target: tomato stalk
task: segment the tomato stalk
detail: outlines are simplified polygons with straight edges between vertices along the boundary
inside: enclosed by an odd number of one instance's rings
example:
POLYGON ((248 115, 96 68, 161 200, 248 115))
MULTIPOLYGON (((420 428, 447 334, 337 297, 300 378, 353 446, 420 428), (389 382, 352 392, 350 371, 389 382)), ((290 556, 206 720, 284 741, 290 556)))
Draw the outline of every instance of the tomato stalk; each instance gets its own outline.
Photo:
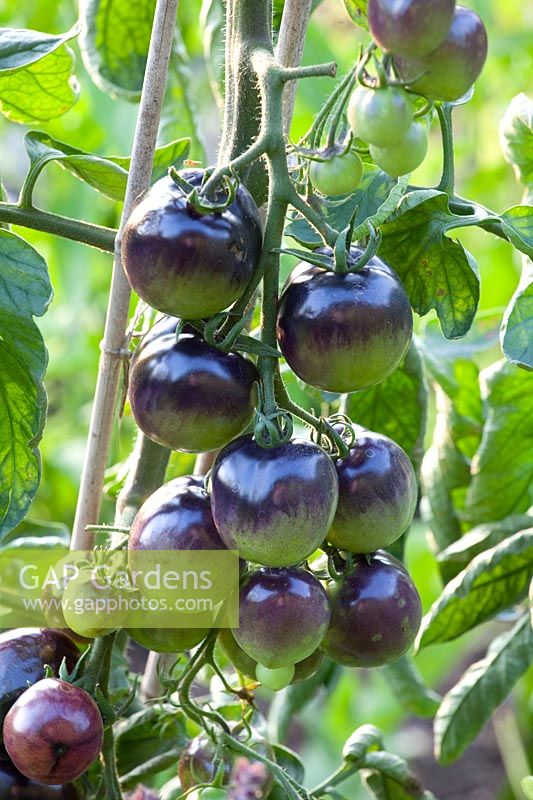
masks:
POLYGON ((450 103, 436 104, 437 112, 441 129, 443 157, 443 166, 441 179, 437 188, 452 197, 454 193, 455 179, 455 171, 453 141, 453 134, 452 113, 454 106, 450 103))

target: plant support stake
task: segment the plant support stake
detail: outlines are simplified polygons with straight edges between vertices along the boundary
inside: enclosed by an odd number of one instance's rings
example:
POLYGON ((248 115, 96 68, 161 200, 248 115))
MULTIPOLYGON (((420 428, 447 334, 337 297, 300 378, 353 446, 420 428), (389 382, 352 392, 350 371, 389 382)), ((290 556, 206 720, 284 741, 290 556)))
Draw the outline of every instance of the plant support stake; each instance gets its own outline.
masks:
POLYGON ((131 163, 120 226, 115 245, 114 262, 104 335, 102 343, 98 375, 71 542, 72 549, 91 549, 93 542, 93 533, 86 530, 86 526, 98 521, 104 480, 119 384, 131 291, 122 267, 120 251, 123 228, 138 198, 149 186, 169 62, 171 53, 176 15, 179 0, 158 0, 156 8, 141 99, 134 137, 131 163))

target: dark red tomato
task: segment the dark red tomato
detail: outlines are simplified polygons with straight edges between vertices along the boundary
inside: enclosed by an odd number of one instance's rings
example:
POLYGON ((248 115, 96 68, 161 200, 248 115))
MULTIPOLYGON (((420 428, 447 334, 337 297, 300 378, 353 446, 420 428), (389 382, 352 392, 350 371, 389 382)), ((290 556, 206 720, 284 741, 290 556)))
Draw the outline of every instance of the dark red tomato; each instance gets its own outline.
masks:
POLYGON ((19 696, 27 689, 28 685, 41 680, 45 674, 45 666, 48 665, 57 674, 64 658, 69 671, 73 669, 80 655, 79 650, 70 638, 61 631, 49 629, 20 628, 0 634, 0 725, 8 710, 19 696))
POLYGON ((277 668, 296 664, 310 656, 319 646, 328 628, 330 613, 327 595, 321 584, 310 572, 295 567, 279 569, 261 569, 249 575, 244 581, 240 590, 239 615, 239 627, 233 631, 237 644, 254 660, 269 668, 277 668))
POLYGON ((336 515, 327 538, 337 548, 354 553, 371 553, 394 542, 410 525, 415 511, 417 500, 417 482, 412 464, 404 450, 388 437, 367 430, 359 436, 347 455, 337 460, 336 467, 339 480, 339 499, 336 515))
POLYGON ((0 765, 0 800, 33 800, 78 800, 78 794, 73 784, 48 786, 30 780, 24 776, 14 767, 10 761, 3 761, 0 765))
POLYGON ((4 722, 4 741, 7 752, 17 769, 28 778, 49 785, 67 783, 76 779, 95 761, 101 750, 103 738, 103 722, 97 705, 87 692, 64 681, 53 679, 43 679, 23 693, 9 711, 4 722))
MULTIPOLYGON (((236 670, 246 677, 255 680, 257 662, 252 658, 239 646, 231 629, 224 628, 219 631, 217 640, 221 648, 236 670)), ((324 654, 317 650, 306 658, 295 665, 295 671, 292 683, 296 683, 306 680, 314 675, 320 667, 324 659, 324 654)))
MULTIPOLYGON (((122 242, 122 259, 127 276, 132 287, 146 303, 163 312, 189 319, 209 317, 225 309, 239 297, 246 287, 258 262, 261 250, 261 225, 258 211, 252 197, 243 185, 239 185, 234 202, 225 211, 206 214, 200 214, 188 204, 185 193, 168 175, 156 183, 134 210, 127 223, 122 242)), ((188 170, 180 174, 194 186, 200 185, 203 173, 198 170, 188 170)))
POLYGON ((439 46, 446 36, 452 22, 456 0, 386 0, 368 0, 368 19, 370 30, 374 39, 382 48, 395 54, 413 58, 426 55, 439 46))
POLYGON ((433 52, 421 59, 403 58, 396 58, 395 63, 402 79, 407 82, 412 90, 434 100, 454 101, 463 96, 472 86, 482 71, 487 56, 488 44, 485 26, 477 14, 470 9, 457 6, 451 26, 445 39, 433 52))
POLYGON ((243 431, 252 419, 255 410, 257 371, 253 363, 235 353, 224 353, 208 345, 197 335, 184 333, 177 340, 167 321, 160 322, 159 334, 150 332, 146 341, 142 341, 133 358, 130 375, 129 395, 132 412, 139 427, 150 439, 170 448, 187 452, 204 452, 219 448, 243 431))
POLYGON ((222 450, 214 464, 211 477, 211 501, 215 525, 228 549, 239 550, 241 558, 268 566, 288 566, 303 561, 324 541, 333 519, 337 503, 338 483, 333 463, 323 449, 311 442, 296 440, 268 449, 259 446, 252 437, 246 436, 233 441, 222 450))
MULTIPOLYGON (((278 342, 289 367, 306 383, 330 392, 350 392, 376 385, 394 371, 407 351, 412 337, 412 313, 408 297, 395 273, 381 260, 375 257, 359 271, 340 274, 303 263, 297 266, 289 278, 280 299, 277 326, 278 342)), ((362 251, 352 247, 352 254, 355 258, 362 251)))
POLYGON ((352 667, 376 667, 393 662, 406 653, 413 643, 420 625, 422 612, 420 597, 409 575, 401 563, 383 551, 379 551, 371 556, 358 558, 353 572, 337 583, 331 583, 328 589, 331 612, 331 623, 321 648, 329 657, 341 664, 352 667))

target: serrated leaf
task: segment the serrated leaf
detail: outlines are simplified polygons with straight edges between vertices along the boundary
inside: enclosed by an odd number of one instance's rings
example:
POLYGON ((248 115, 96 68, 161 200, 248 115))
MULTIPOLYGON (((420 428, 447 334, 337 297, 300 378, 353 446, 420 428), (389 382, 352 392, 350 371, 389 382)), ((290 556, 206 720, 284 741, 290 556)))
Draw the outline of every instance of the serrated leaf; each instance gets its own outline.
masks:
POLYGON ((506 160, 514 166, 517 177, 525 186, 533 185, 533 102, 522 92, 513 98, 500 124, 499 134, 501 146, 506 160))
POLYGON ((83 59, 88 72, 98 87, 114 96, 119 96, 131 101, 138 101, 141 92, 151 34, 153 16, 156 4, 155 0, 138 0, 134 3, 123 0, 82 0, 80 7, 80 18, 82 22, 82 33, 80 39, 80 45, 83 59))
POLYGON ((528 614, 524 614, 512 629, 493 641, 485 657, 481 660, 471 665, 457 683, 446 695, 436 716, 434 726, 436 756, 441 763, 448 764, 460 756, 490 719, 494 711, 506 698, 518 680, 530 666, 533 658, 533 632, 528 614))
POLYGON ((350 18, 353 22, 368 31, 367 9, 368 7, 368 0, 343 0, 345 8, 350 18))
POLYGON ((76 103, 79 92, 79 86, 73 74, 75 61, 72 50, 63 43, 59 48, 53 50, 38 60, 33 61, 23 68, 0 73, 0 111, 12 121, 24 124, 54 119, 66 113, 76 103))
POLYGON ((500 219, 504 230, 512 244, 520 251, 530 257, 533 257, 533 206, 529 205, 518 205, 509 209, 502 214, 500 219))
POLYGON ((513 513, 522 513, 530 507, 533 488, 533 464, 531 457, 533 446, 533 373, 518 368, 504 361, 500 361, 482 373, 482 387, 486 410, 486 420, 480 445, 472 464, 472 480, 466 497, 465 517, 472 525, 501 519, 513 513))
POLYGON ((533 516, 525 515, 512 515, 499 522, 482 524, 471 529, 458 540, 450 545, 439 553, 437 559, 440 564, 446 566, 446 575, 453 577, 465 568, 477 555, 496 546, 510 536, 533 525, 533 516))
POLYGON ((380 669, 382 676, 403 708, 410 713, 423 717, 433 717, 439 706, 441 699, 439 694, 426 685, 411 656, 407 655, 400 659, 380 669))
POLYGON ((354 422, 371 430, 387 435, 402 447, 407 453, 416 467, 420 467, 423 451, 423 445, 426 428, 428 391, 422 362, 416 343, 413 341, 404 360, 394 372, 377 386, 344 396, 341 405, 341 411, 349 416, 354 422))
POLYGON ((503 353, 510 362, 526 369, 533 370, 533 261, 524 256, 520 283, 505 312, 501 329, 501 345, 503 353))
POLYGON ((384 224, 381 229, 383 238, 379 253, 400 277, 410 297, 414 310, 422 316, 432 309, 436 310, 444 334, 448 339, 462 336, 469 330, 475 315, 479 298, 479 281, 476 262, 461 243, 448 237, 447 232, 464 224, 462 218, 450 212, 447 195, 436 190, 419 190, 404 196, 393 218, 384 224))
POLYGON ((495 547, 476 556, 468 566, 448 584, 423 619, 417 640, 417 647, 450 641, 526 597, 533 568, 533 527, 513 535, 495 547))
MULTIPOLYGON (((30 173, 34 179, 50 161, 54 161, 80 179, 111 199, 122 200, 125 192, 130 162, 130 157, 111 156, 107 158, 91 154, 55 139, 45 133, 37 131, 29 131, 25 137, 25 145, 30 161, 30 173)), ((189 147, 189 139, 181 139, 157 148, 154 157, 152 180, 156 180, 166 173, 167 168, 172 165, 179 168, 188 155, 189 147)))

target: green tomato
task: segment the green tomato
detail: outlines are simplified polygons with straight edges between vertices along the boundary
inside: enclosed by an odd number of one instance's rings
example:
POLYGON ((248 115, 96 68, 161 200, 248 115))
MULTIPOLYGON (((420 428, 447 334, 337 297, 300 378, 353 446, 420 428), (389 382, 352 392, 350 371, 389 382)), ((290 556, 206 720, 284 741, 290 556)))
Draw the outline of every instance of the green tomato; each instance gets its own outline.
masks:
POLYGON ((294 677, 295 669, 294 665, 292 665, 276 668, 268 668, 258 663, 255 670, 257 679, 264 687, 274 691, 278 691, 284 688, 290 684, 294 677))
POLYGON ((413 121, 413 107, 408 94, 402 88, 388 87, 374 89, 360 86, 352 93, 348 107, 347 114, 350 125, 355 135, 364 141, 379 147, 383 147, 391 145, 406 135, 413 121))
POLYGON ((94 575, 92 569, 82 570, 77 578, 70 580, 63 591, 61 603, 65 624, 75 633, 82 637, 93 638, 106 635, 119 628, 124 624, 127 614, 127 608, 120 606, 120 591, 104 584, 101 579, 94 575), (102 625, 103 620, 106 624, 102 625))
POLYGON ((422 163, 427 153, 428 145, 428 135, 425 125, 414 121, 406 135, 396 143, 385 148, 370 146, 370 153, 375 164, 392 177, 398 177, 414 170, 422 163))
POLYGON ((324 161, 312 161, 310 168, 310 176, 313 186, 321 193, 327 196, 337 196, 344 195, 354 192, 360 184, 363 174, 363 164, 358 154, 352 151, 342 154, 334 155, 324 161))

